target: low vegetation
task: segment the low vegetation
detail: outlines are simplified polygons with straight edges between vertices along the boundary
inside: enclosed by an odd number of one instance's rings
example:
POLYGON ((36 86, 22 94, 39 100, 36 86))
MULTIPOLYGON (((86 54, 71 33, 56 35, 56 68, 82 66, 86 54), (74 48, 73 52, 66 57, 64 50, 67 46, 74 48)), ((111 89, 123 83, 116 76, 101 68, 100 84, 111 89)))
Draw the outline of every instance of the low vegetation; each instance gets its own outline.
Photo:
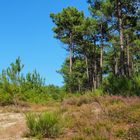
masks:
POLYGON ((26 115, 26 122, 29 132, 28 131, 27 136, 31 136, 39 138, 47 137, 49 138, 53 138, 57 136, 61 133, 62 126, 61 125, 60 118, 59 114, 55 112, 56 113, 48 112, 44 112, 40 114, 30 113, 26 115))
POLYGON ((43 138, 47 138, 75 140, 131 140, 129 139, 135 140, 139 140, 140 128, 140 98, 134 97, 125 98, 121 96, 113 96, 93 97, 82 96, 78 97, 72 97, 65 99, 61 102, 59 102, 60 106, 58 109, 58 105, 53 106, 53 112, 51 107, 47 112, 30 113, 26 115, 26 122, 28 130, 27 136, 30 137, 43 138), (55 111, 57 107, 57 112, 55 111))

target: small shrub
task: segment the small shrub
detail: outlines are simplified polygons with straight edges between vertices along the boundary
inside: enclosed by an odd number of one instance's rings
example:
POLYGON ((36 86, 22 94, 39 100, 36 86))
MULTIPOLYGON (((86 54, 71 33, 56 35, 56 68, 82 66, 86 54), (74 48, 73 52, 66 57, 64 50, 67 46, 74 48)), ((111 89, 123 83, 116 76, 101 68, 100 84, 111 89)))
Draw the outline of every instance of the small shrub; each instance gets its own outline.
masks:
POLYGON ((126 134, 126 130, 122 128, 119 129, 115 131, 115 136, 119 138, 123 138, 126 134))
POLYGON ((80 96, 82 97, 79 97, 77 102, 77 106, 81 106, 83 104, 87 104, 91 102, 90 98, 89 98, 85 96, 80 96))
POLYGON ((93 128, 87 127, 85 128, 83 129, 85 130, 83 130, 86 135, 90 135, 93 134, 93 128))
POLYGON ((124 139, 127 140, 140 140, 140 126, 134 126, 130 128, 129 128, 126 135, 125 135, 124 139))
POLYGON ((93 91, 86 91, 85 94, 86 96, 93 97, 98 97, 104 94, 103 92, 103 88, 99 87, 101 88, 96 89, 93 91))
POLYGON ((39 138, 46 137, 50 138, 55 137, 59 135, 62 129, 62 127, 60 125, 60 117, 57 113, 43 112, 45 113, 37 114, 30 113, 26 115, 26 123, 29 130, 29 136, 37 137, 39 138))

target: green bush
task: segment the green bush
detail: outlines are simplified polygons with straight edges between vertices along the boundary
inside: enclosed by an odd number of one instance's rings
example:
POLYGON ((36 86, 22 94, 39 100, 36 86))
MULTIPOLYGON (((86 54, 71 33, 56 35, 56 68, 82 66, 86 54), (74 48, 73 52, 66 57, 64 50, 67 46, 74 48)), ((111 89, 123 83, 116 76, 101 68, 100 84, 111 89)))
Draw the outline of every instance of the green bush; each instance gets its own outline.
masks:
POLYGON ((104 91, 114 95, 132 96, 136 95, 139 96, 140 96, 140 75, 134 75, 131 77, 116 77, 111 75, 107 78, 108 79, 104 81, 103 85, 104 91))
POLYGON ((40 93, 36 92, 33 88, 32 90, 29 90, 23 93, 24 94, 19 94, 20 100, 27 102, 34 103, 38 104, 38 103, 42 104, 46 104, 47 103, 49 99, 49 95, 44 93, 40 93))
POLYGON ((133 81, 134 87, 133 85, 133 90, 135 94, 135 95, 140 96, 140 75, 136 75, 133 77, 133 81))
POLYGON ((59 135, 62 129, 61 125, 60 124, 60 117, 57 113, 45 112, 44 113, 38 114, 36 114, 30 113, 26 115, 26 123, 29 130, 29 131, 28 135, 31 136, 41 138, 46 137, 51 138, 55 137, 59 135))
POLYGON ((6 93, 0 93, 0 105, 2 105, 2 106, 14 104, 12 97, 11 98, 10 94, 6 93))

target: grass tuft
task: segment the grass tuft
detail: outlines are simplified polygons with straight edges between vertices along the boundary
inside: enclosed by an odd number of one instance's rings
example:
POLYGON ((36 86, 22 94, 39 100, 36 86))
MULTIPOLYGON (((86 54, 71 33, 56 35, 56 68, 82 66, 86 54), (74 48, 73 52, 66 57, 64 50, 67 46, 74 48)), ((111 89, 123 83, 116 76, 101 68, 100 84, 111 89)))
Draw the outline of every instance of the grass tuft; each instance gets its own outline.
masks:
POLYGON ((39 138, 47 137, 48 138, 53 138, 57 136, 61 133, 62 128, 60 124, 60 117, 58 113, 50 112, 43 112, 45 113, 38 114, 30 113, 26 115, 26 122, 29 132, 28 131, 28 136, 31 136, 39 138))

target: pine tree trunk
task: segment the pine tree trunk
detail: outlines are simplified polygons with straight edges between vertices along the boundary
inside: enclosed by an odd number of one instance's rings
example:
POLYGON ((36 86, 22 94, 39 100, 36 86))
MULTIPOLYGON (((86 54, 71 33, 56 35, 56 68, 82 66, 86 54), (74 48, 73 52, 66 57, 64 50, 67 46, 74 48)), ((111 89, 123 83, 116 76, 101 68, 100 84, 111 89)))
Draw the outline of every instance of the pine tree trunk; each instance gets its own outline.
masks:
POLYGON ((118 61, 116 55, 114 59, 115 59, 115 75, 119 74, 118 73, 118 61))
POLYGON ((103 50, 104 46, 103 45, 103 27, 101 23, 101 46, 100 59, 100 82, 102 85, 102 78, 103 64, 103 50))
POLYGON ((72 59, 73 53, 71 45, 70 48, 70 68, 69 66, 70 70, 70 75, 72 72, 72 59))
POLYGON ((114 48, 114 64, 115 62, 114 66, 115 64, 114 69, 114 75, 117 75, 118 73, 118 60, 117 55, 116 48, 114 48))
POLYGON ((72 69, 73 61, 72 63, 73 53, 73 49, 72 38, 72 34, 70 34, 70 44, 69 48, 70 56, 70 64, 69 69, 70 75, 72 73, 72 69))
POLYGON ((102 85, 102 73, 103 69, 102 71, 103 67, 103 43, 101 47, 100 58, 100 82, 102 85))
POLYGON ((96 76, 94 74, 93 79, 93 86, 92 90, 93 92, 96 88, 97 83, 96 80, 96 76))
POLYGON ((89 81, 89 74, 88 61, 87 56, 85 57, 86 65, 86 72, 87 78, 89 81))
POLYGON ((100 75, 97 75, 96 79, 97 77, 96 83, 96 87, 97 89, 100 85, 100 77, 101 79, 100 75))
POLYGON ((124 60, 125 62, 124 57, 124 43, 123 28, 122 24, 121 9, 121 4, 122 3, 118 2, 118 18, 119 26, 120 40, 120 75, 124 76, 125 74, 125 63, 124 60))
MULTIPOLYGON (((94 61, 93 74, 93 89, 94 91, 97 87, 97 69, 96 56, 96 49, 94 45, 94 58, 93 63, 94 61)), ((96 45, 96 44, 95 43, 95 45, 96 45)))
POLYGON ((132 75, 131 74, 130 61, 130 54, 129 50, 130 52, 129 43, 129 36, 127 34, 127 44, 126 48, 127 56, 127 64, 128 76, 132 75))
MULTIPOLYGON (((72 78, 72 71, 73 59, 72 61, 73 57, 73 49, 72 38, 72 34, 70 34, 70 40, 69 45, 70 43, 69 50, 69 54, 70 52, 69 57, 69 71, 70 81, 72 78)), ((71 86, 69 87, 70 93, 72 93, 72 87, 71 86)))
POLYGON ((98 88, 97 87, 97 68, 96 55, 95 58, 95 63, 94 68, 94 72, 95 76, 94 74, 95 77, 94 80, 95 78, 94 83, 94 89, 98 88))

